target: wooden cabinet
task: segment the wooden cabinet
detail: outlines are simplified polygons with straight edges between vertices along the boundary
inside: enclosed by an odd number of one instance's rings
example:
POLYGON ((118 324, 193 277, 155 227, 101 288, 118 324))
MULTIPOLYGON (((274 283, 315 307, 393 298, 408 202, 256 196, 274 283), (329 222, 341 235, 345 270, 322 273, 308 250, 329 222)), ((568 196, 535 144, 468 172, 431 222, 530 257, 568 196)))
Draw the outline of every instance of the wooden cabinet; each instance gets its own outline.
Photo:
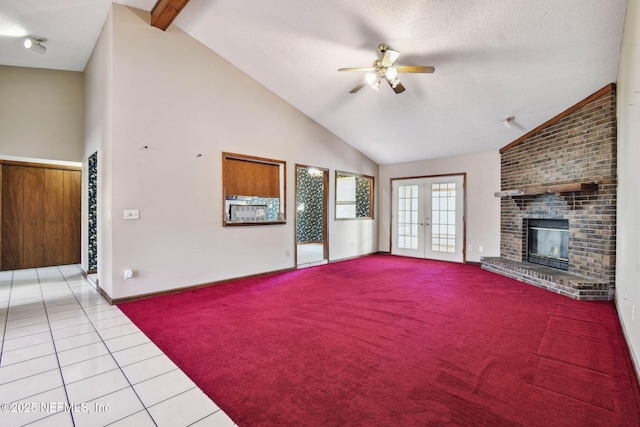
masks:
POLYGON ((74 168, 59 168, 54 166, 10 164, 0 164, 2 171, 2 211, 0 250, 1 270, 6 270, 80 263, 81 191, 81 171, 74 168))

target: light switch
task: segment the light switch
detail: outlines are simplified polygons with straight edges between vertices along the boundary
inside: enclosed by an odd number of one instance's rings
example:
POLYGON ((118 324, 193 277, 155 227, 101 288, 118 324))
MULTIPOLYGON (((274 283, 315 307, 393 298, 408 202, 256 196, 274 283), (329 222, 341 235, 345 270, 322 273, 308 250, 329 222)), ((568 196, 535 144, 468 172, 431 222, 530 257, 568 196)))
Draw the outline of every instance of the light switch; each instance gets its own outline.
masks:
POLYGON ((127 220, 131 220, 135 219, 135 220, 139 219, 139 210, 124 210, 124 219, 127 220))

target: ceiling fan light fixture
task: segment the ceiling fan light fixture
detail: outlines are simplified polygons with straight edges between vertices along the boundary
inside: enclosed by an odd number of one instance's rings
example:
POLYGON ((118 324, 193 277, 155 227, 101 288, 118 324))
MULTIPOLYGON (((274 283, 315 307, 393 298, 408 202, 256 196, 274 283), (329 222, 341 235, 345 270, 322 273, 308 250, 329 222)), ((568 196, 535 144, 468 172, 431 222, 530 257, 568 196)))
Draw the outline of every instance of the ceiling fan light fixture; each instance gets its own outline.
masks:
POLYGON ((45 46, 42 45, 42 42, 46 41, 46 39, 38 37, 34 37, 32 38, 28 38, 24 40, 24 46, 25 48, 40 54, 45 54, 47 50, 45 46))
POLYGON ((373 61, 372 66, 368 67, 359 67, 339 68, 338 71, 361 71, 366 72, 364 80, 348 92, 352 94, 356 93, 365 86, 368 85, 378 92, 380 84, 383 79, 388 83, 395 93, 399 94, 405 91, 405 88, 397 77, 399 73, 433 73, 435 69, 433 66, 413 65, 395 65, 395 61, 400 57, 400 52, 389 49, 389 45, 381 44, 377 47, 380 53, 380 57, 373 61))
POLYGON ((393 80, 396 79, 398 72, 396 68, 394 67, 388 67, 385 73, 385 77, 389 80, 393 80))

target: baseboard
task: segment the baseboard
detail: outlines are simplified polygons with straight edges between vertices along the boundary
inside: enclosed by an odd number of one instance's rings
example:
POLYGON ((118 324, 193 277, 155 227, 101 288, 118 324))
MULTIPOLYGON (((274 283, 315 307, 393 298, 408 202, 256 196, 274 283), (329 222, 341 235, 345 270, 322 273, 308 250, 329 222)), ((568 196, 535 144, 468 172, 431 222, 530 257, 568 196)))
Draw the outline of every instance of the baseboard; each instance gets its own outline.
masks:
MULTIPOLYGON (((476 265, 481 266, 481 262, 477 261, 470 261, 466 260, 462 262, 461 263, 461 264, 465 264, 476 265)), ((390 251, 377 251, 372 254, 388 255, 392 255, 390 251)))
MULTIPOLYGON (((98 287, 98 290, 105 299, 111 304, 119 304, 132 301, 181 292, 192 290, 204 287, 211 286, 238 281, 250 278, 262 277, 286 272, 296 270, 298 267, 288 268, 250 275, 242 276, 194 285, 184 287, 161 291, 121 298, 111 298, 98 287)), ((329 260, 328 263, 338 262, 355 259, 374 254, 386 254, 383 252, 374 252, 357 256, 338 259, 329 260)))
MULTIPOLYGON (((96 284, 96 289, 100 294, 110 305, 114 305, 113 299, 99 286, 99 283, 96 279, 95 286, 96 284)), ((81 267, 81 271, 83 275, 86 280, 91 282, 91 281, 88 277, 89 274, 93 274, 97 273, 97 270, 92 270, 86 271, 82 268, 81 267)))
POLYGON ((154 292, 127 297, 111 299, 109 296, 108 300, 110 304, 115 304, 115 305, 127 302, 165 295, 197 289, 199 288, 224 284, 251 278, 262 277, 287 272, 297 269, 295 268, 289 268, 262 273, 254 274, 215 281, 173 289, 154 292))
POLYGON ((380 254, 384 254, 380 252, 375 251, 377 252, 373 252, 365 254, 349 257, 340 258, 334 259, 329 260, 328 263, 340 262, 345 261, 356 259, 364 257, 371 255, 380 254))
POLYGON ((101 296, 111 305, 115 305, 116 303, 103 289, 98 286, 97 289, 101 296))
POLYGON ((640 361, 636 358, 634 353, 630 344, 630 340, 620 311, 616 300, 614 298, 614 302, 616 310, 623 335, 632 364, 639 386, 640 384, 640 361))

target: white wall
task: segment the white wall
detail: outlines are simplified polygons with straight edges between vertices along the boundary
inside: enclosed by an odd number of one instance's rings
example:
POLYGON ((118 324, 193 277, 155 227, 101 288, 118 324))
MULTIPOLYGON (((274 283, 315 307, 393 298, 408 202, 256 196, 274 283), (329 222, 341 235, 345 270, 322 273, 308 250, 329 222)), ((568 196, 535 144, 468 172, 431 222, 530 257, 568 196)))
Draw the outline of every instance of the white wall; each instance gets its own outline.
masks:
POLYGON ((617 91, 618 149, 618 192, 617 221, 616 290, 615 299, 623 329, 640 379, 640 201, 640 117, 640 0, 628 0, 627 9, 618 74, 617 91))
POLYGON ((390 250, 390 223, 391 205, 390 194, 392 178, 427 176, 460 173, 466 173, 466 246, 473 245, 474 251, 466 253, 466 260, 472 262, 479 262, 482 256, 500 256, 500 199, 494 196, 495 191, 500 191, 500 153, 496 151, 446 158, 380 166, 379 192, 380 196, 379 225, 379 250, 386 252, 390 250), (478 250, 480 246, 484 247, 482 254, 478 250))
MULTIPOLYGON (((295 224, 294 219, 295 163, 330 168, 330 256, 332 260, 365 254, 377 251, 377 221, 333 221, 334 170, 341 170, 377 176, 377 165, 173 25, 165 33, 149 25, 149 14, 115 4, 106 29, 112 28, 112 48, 106 43, 97 45, 92 62, 112 55, 112 79, 102 79, 100 66, 92 63, 87 71, 88 79, 111 87, 112 134, 105 141, 111 140, 111 162, 98 158, 103 171, 98 178, 111 181, 111 187, 99 190, 104 209, 99 225, 102 238, 111 233, 112 248, 99 247, 99 283, 112 298, 120 298, 294 267, 295 224), (287 161, 287 225, 222 227, 221 155, 224 151, 287 161), (140 209, 140 220, 123 220, 124 209, 140 209), (125 281, 121 275, 125 268, 135 269, 135 278, 125 281), (102 268, 106 259, 112 267, 112 271, 102 268), (365 244, 350 244, 356 237, 365 244)), ((103 123, 97 122, 85 133, 92 136, 103 123)), ((91 87, 93 101, 103 89, 91 87)))
MULTIPOLYGON (((112 277, 112 257, 113 249, 111 223, 109 219, 112 194, 111 176, 112 150, 113 104, 112 100, 113 60, 113 16, 110 12, 85 70, 85 143, 83 161, 83 170, 88 172, 88 159, 93 153, 98 152, 98 203, 97 214, 98 226, 97 230, 98 238, 98 270, 103 278, 112 277)), ((88 271, 88 261, 87 257, 88 249, 88 209, 87 205, 88 193, 88 173, 83 173, 83 194, 82 217, 84 221, 82 231, 82 265, 84 270, 88 271)), ((100 285, 110 296, 113 292, 112 281, 104 279, 100 285)))
POLYGON ((0 66, 0 128, 2 132, 0 139, 0 155, 23 158, 58 161, 81 162, 83 151, 83 74, 78 72, 4 66, 0 66))

